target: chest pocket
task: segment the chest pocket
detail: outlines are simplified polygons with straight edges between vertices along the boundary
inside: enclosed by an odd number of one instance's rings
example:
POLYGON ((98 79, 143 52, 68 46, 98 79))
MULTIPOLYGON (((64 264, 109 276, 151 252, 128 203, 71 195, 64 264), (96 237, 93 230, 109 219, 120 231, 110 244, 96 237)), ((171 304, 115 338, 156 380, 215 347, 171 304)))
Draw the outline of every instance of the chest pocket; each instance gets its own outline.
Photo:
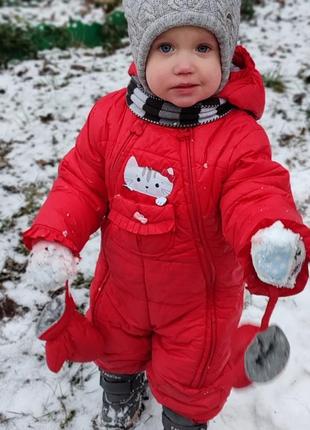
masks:
POLYGON ((121 247, 131 252, 145 256, 157 256, 162 255, 172 248, 175 240, 175 219, 174 206, 169 203, 163 206, 157 206, 154 200, 154 204, 137 203, 120 195, 116 195, 113 199, 108 217, 110 221, 106 240, 110 240, 116 243, 121 247))

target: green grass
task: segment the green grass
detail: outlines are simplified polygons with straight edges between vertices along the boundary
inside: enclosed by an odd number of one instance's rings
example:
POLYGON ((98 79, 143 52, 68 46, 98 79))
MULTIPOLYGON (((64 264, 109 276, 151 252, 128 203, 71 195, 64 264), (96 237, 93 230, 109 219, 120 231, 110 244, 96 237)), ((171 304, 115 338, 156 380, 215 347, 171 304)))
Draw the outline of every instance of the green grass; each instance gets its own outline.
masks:
POLYGON ((264 83, 266 88, 269 88, 278 93, 284 93, 286 90, 286 85, 281 75, 277 72, 271 72, 264 75, 263 74, 264 83))

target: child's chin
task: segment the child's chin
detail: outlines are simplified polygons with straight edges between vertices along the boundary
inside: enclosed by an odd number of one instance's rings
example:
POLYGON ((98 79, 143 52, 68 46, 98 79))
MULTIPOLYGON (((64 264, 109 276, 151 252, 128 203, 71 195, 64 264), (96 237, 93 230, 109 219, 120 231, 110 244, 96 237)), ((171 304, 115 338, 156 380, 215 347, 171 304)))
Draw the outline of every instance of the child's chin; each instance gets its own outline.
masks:
POLYGON ((201 100, 194 99, 194 98, 192 99, 187 99, 189 100, 183 99, 185 100, 175 99, 169 100, 170 102, 171 103, 180 108, 187 108, 192 106, 198 103, 201 100))

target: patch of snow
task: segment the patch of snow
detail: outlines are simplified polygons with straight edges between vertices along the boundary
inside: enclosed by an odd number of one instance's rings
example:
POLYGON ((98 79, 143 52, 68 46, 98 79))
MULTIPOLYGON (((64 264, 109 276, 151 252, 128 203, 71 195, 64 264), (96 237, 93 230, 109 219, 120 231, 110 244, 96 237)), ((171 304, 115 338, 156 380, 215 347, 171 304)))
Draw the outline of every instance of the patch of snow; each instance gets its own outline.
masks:
POLYGON ((42 239, 33 246, 26 273, 26 280, 30 280, 37 286, 44 291, 53 291, 63 286, 67 280, 72 280, 77 273, 78 258, 73 256, 73 255, 69 249, 56 242, 49 242, 42 239))
POLYGON ((270 226, 259 230, 252 238, 251 254, 254 267, 258 277, 263 282, 279 287, 294 288, 297 276, 305 259, 305 247, 300 235, 285 227, 281 221, 276 221, 270 226))
POLYGON ((8 6, 0 8, 0 22, 10 22, 18 24, 30 23, 33 25, 38 25, 43 22, 59 26, 64 25, 70 20, 80 20, 85 23, 99 22, 104 22, 105 14, 102 8, 96 8, 90 4, 87 4, 85 0, 45 0, 39 2, 39 7, 34 4, 32 5, 8 6))

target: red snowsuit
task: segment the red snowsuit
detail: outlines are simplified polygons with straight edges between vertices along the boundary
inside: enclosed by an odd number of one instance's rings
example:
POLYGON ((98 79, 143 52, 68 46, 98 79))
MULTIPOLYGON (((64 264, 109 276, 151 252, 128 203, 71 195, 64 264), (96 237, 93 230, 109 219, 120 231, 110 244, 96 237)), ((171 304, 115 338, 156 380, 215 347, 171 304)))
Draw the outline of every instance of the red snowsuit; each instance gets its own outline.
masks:
MULTIPOLYGON (((217 415, 228 397, 232 384, 230 356, 232 339, 241 317, 245 280, 253 293, 270 295, 271 290, 281 295, 295 294, 304 288, 308 274, 305 262, 294 290, 275 289, 259 281, 252 266, 250 252, 250 238, 258 229, 271 225, 276 219, 302 236, 309 252, 309 232, 296 209, 290 189, 288 172, 271 158, 270 144, 264 131, 256 121, 262 114, 264 107, 264 90, 261 77, 245 49, 238 46, 233 60, 242 70, 234 73, 220 95, 238 108, 224 117, 211 123, 190 128, 170 128, 147 122, 136 117, 125 104, 126 88, 107 95, 95 104, 73 148, 61 162, 58 176, 48 197, 30 229, 24 234, 24 241, 29 248, 40 239, 60 242, 77 255, 90 237, 100 226, 102 233, 101 249, 91 289, 88 317, 93 327, 101 333, 100 358, 96 344, 89 343, 89 349, 93 349, 98 365, 111 372, 132 373, 146 369, 153 392, 158 401, 175 411, 198 422, 204 422, 217 415), (170 179, 174 185, 166 203, 161 207, 155 203, 155 198, 124 186, 124 170, 129 159, 134 156, 140 166, 149 167, 170 179)), ((72 326, 70 335, 77 345, 82 334, 72 326)), ((73 358, 84 361, 83 350, 73 358)))

